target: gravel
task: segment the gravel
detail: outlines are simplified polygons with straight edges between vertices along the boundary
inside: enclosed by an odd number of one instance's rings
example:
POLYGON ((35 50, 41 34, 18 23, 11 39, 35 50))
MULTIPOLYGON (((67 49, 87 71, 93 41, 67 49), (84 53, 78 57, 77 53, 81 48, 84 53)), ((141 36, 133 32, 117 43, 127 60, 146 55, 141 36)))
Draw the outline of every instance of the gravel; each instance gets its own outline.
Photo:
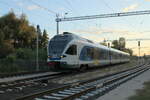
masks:
POLYGON ((150 76, 149 78, 150 74, 150 70, 149 70, 145 72, 129 81, 128 81, 125 83, 121 85, 115 89, 111 91, 103 96, 97 99, 98 100, 128 100, 128 97, 132 96, 136 94, 136 90, 138 89, 142 89, 144 86, 143 84, 148 81, 150 81, 150 76))
POLYGON ((99 68, 93 71, 80 74, 76 75, 70 75, 63 78, 62 77, 60 78, 55 79, 51 80, 51 82, 61 84, 65 84, 69 83, 76 82, 83 80, 88 80, 94 78, 95 78, 109 74, 110 74, 121 71, 131 68, 131 67, 135 67, 136 64, 137 66, 137 62, 135 61, 130 61, 132 62, 118 65, 107 66, 105 69, 105 67, 101 68, 99 68))
POLYGON ((55 88, 67 83, 76 82, 81 80, 85 80, 94 78, 100 76, 101 76, 112 73, 127 69, 133 67, 137 64, 136 61, 131 61, 131 63, 122 64, 118 65, 109 66, 106 68, 102 68, 94 70, 93 71, 80 74, 76 75, 69 75, 65 77, 62 78, 62 77, 51 80, 50 80, 48 84, 42 84, 44 85, 38 84, 35 86, 28 86, 18 87, 18 89, 16 89, 11 92, 7 91, 8 92, 3 93, 3 91, 0 91, 0 95, 1 99, 0 100, 14 100, 14 98, 19 97, 21 96, 30 94, 38 92, 49 89, 55 88))

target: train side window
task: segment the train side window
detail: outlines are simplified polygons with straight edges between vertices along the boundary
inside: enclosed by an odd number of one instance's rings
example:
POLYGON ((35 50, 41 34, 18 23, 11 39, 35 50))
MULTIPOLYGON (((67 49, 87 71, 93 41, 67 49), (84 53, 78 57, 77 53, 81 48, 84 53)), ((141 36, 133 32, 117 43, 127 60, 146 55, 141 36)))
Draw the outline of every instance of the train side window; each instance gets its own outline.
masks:
POLYGON ((72 45, 67 49, 66 54, 73 55, 77 55, 77 46, 76 45, 72 45))

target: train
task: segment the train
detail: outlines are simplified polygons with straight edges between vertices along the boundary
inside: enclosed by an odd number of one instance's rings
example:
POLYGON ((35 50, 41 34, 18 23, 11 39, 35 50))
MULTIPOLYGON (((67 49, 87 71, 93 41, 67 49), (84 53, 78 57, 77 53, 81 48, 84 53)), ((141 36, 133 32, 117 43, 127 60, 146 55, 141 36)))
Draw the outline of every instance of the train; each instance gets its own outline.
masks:
POLYGON ((127 53, 123 52, 119 50, 104 46, 100 44, 92 42, 92 41, 81 37, 72 33, 66 32, 65 32, 62 34, 56 35, 52 38, 51 39, 48 44, 48 54, 47 63, 51 70, 60 71, 73 70, 77 69, 82 70, 84 70, 91 67, 96 67, 108 65, 122 63, 129 62, 130 60, 130 55, 127 53))

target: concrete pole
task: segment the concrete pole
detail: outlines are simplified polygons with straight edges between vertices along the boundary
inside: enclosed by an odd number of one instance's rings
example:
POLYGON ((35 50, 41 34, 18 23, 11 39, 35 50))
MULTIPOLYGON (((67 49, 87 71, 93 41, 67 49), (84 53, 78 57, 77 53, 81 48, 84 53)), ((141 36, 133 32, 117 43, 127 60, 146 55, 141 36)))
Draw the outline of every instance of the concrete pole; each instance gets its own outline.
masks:
POLYGON ((39 52, 38 48, 39 50, 38 46, 39 48, 39 32, 38 34, 39 25, 37 25, 37 39, 36 43, 37 41, 36 48, 36 71, 39 71, 39 61, 38 63, 39 59, 38 60, 39 57, 38 50, 39 52))
POLYGON ((139 65, 140 63, 140 41, 138 41, 138 45, 139 51, 139 65))
POLYGON ((59 20, 60 22, 59 18, 59 14, 56 14, 56 24, 57 36, 59 33, 59 20))
POLYGON ((59 22, 57 20, 57 36, 59 33, 59 22))
POLYGON ((111 54, 110 49, 111 47, 109 42, 108 44, 109 52, 108 50, 109 55, 110 65, 111 63, 111 54))

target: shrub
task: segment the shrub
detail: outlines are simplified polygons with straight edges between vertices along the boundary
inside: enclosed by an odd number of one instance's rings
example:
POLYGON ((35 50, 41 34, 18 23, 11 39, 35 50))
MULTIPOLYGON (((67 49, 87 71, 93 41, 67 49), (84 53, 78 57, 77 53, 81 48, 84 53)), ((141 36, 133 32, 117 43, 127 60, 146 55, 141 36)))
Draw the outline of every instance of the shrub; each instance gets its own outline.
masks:
MULTIPOLYGON (((16 54, 17 58, 27 60, 36 60, 36 49, 20 48, 16 50, 16 54)), ((47 51, 44 49, 39 49, 39 60, 46 60, 47 58, 47 51)))
POLYGON ((45 49, 39 49, 39 60, 40 60, 43 61, 41 60, 46 61, 47 59, 47 50, 45 49))
POLYGON ((14 48, 10 42, 11 41, 6 41, 1 45, 0 46, 0 58, 4 58, 10 54, 14 52, 14 48))
POLYGON ((11 54, 9 55, 5 58, 6 60, 6 62, 13 63, 15 60, 16 62, 16 55, 15 54, 11 54))
POLYGON ((31 49, 25 48, 20 48, 16 50, 16 54, 17 58, 27 60, 34 60, 35 58, 35 51, 31 49))
POLYGON ((16 50, 16 54, 17 58, 24 59, 25 58, 24 51, 22 48, 20 48, 16 50))

